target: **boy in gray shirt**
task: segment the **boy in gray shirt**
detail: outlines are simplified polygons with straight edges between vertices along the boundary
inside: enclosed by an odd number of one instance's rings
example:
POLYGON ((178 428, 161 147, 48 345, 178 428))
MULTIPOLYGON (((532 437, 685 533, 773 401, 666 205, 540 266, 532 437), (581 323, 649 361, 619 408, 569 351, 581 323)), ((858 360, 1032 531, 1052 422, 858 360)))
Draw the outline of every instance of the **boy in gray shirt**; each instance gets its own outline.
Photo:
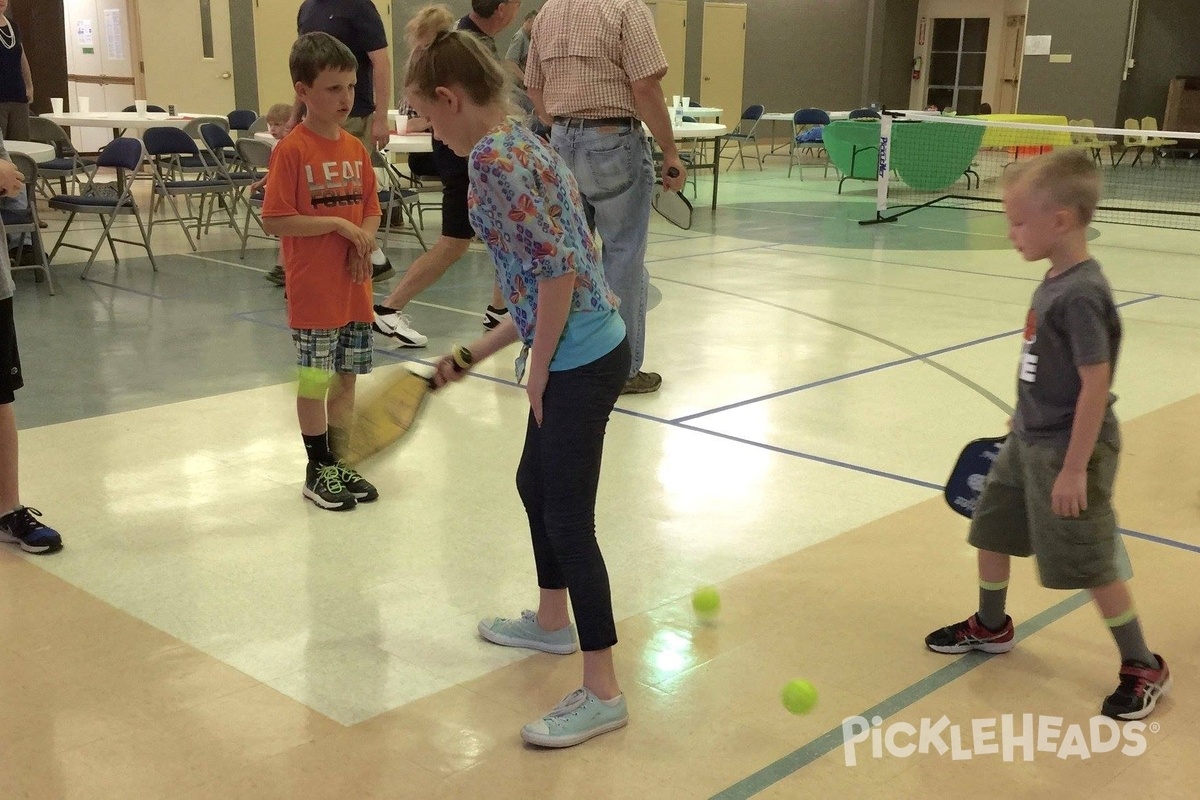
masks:
MULTIPOLYGON (((39 521, 41 513, 20 503, 18 473, 18 436, 13 407, 15 391, 23 386, 13 312, 14 285, 7 248, 0 248, 0 542, 16 543, 23 551, 36 554, 49 554, 62 549, 62 542, 58 532, 39 521)), ((9 160, 0 159, 0 197, 14 197, 24 192, 23 175, 9 160)), ((5 232, 0 223, 0 237, 5 232)))
POLYGON ((1010 239, 1026 261, 1050 260, 1052 266, 1033 296, 1024 331, 1024 344, 1018 370, 1018 400, 1010 434, 993 464, 972 520, 968 542, 979 550, 980 610, 968 619, 933 632, 925 640, 928 648, 938 653, 1007 652, 1015 645, 1013 623, 1004 611, 1012 556, 1036 555, 1040 581, 1048 588, 1090 591, 1120 650, 1119 687, 1102 702, 1102 714, 1127 721, 1147 717, 1170 687, 1172 677, 1164 659, 1148 650, 1125 579, 1117 569, 1122 547, 1111 502, 1120 442, 1111 384, 1121 345, 1121 324, 1109 284, 1087 250, 1087 229, 1100 199, 1100 172, 1083 149, 1063 150, 1009 167, 1005 174, 1004 199, 1010 239))

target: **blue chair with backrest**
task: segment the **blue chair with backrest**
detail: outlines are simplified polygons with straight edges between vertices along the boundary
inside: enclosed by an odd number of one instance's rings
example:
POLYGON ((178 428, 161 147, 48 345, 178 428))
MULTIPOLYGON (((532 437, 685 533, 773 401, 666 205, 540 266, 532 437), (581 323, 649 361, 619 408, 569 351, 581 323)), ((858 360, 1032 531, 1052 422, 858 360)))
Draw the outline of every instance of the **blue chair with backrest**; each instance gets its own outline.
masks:
POLYGON ((108 241, 116 265, 120 263, 115 248, 115 241, 142 247, 147 251, 153 270, 157 272, 157 265, 151 247, 147 230, 143 225, 139 210, 132 193, 133 182, 144 167, 146 151, 142 141, 134 138, 117 138, 104 147, 96 159, 98 167, 116 170, 118 179, 116 190, 108 194, 96 185, 92 193, 80 195, 57 195, 49 201, 50 208, 69 213, 68 218, 50 255, 51 261, 62 246, 87 251, 88 247, 65 243, 64 239, 74 219, 80 214, 97 215, 104 218, 103 228, 80 278, 86 278, 103 244, 108 241), (141 242, 115 238, 110 233, 117 216, 133 216, 141 234, 141 242))
POLYGON ((243 163, 237 149, 236 144, 228 132, 222 126, 214 124, 203 124, 200 129, 201 137, 208 154, 215 160, 217 175, 228 180, 234 186, 234 211, 236 215, 237 204, 245 201, 245 190, 258 180, 260 176, 256 169, 243 163))
POLYGON ((228 113, 227 118, 230 131, 243 132, 248 131, 258 117, 257 112, 249 109, 237 109, 228 113))
POLYGON ((0 240, 7 234, 19 234, 29 236, 37 263, 30 265, 22 265, 23 257, 26 245, 21 244, 11 265, 11 270, 32 269, 40 270, 44 276, 51 296, 55 294, 54 288, 50 273, 48 260, 41 237, 40 224, 36 200, 37 185, 39 178, 39 166, 31 157, 22 153, 13 152, 9 154, 10 160, 21 171, 24 181, 27 207, 21 210, 0 208, 0 240))
MULTIPOLYGON (((755 147, 757 161, 762 170, 762 161, 755 133, 758 124, 765 111, 765 107, 759 103, 746 108, 733 131, 721 137, 722 141, 738 143, 738 150, 737 157, 740 158, 742 167, 744 168, 744 144, 753 143, 755 147)), ((734 156, 730 156, 730 160, 733 160, 734 156)))
MULTIPOLYGON (((205 173, 204 177, 192 179, 171 179, 178 169, 180 161, 185 158, 200 160, 201 155, 195 140, 181 129, 172 127, 154 127, 146 130, 143 136, 146 151, 152 158, 154 193, 168 202, 193 252, 197 249, 184 220, 196 220, 196 236, 200 235, 205 201, 209 196, 226 195, 229 201, 226 205, 232 227, 237 229, 232 210, 233 198, 236 190, 231 181, 224 177, 214 168, 205 173), (175 197, 184 197, 188 210, 188 216, 181 215, 175 197), (200 209, 194 214, 191 202, 193 196, 200 197, 200 209)), ((155 210, 153 204, 150 209, 148 231, 153 232, 155 210)))
MULTIPOLYGON (((793 167, 797 165, 797 151, 806 150, 813 154, 819 150, 824 151, 823 142, 820 133, 826 125, 830 124, 830 116, 825 110, 814 108, 805 108, 796 111, 793 116, 793 133, 789 151, 789 167, 788 176, 791 176, 793 167)), ((828 164, 826 159, 825 169, 827 176, 828 164)), ((803 169, 801 168, 800 175, 803 180, 803 169)))
POLYGON ((860 108, 854 110, 849 113, 849 120, 881 120, 881 114, 877 110, 869 108, 860 108))

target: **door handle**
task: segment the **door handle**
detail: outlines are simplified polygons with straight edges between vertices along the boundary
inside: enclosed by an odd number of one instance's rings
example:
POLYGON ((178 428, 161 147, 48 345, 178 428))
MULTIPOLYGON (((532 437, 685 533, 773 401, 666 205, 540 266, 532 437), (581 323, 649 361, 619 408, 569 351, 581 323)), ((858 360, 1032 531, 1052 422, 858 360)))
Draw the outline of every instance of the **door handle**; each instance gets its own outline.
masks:
POLYGON ((227 80, 231 79, 232 75, 230 71, 225 71, 218 76, 221 78, 227 80))

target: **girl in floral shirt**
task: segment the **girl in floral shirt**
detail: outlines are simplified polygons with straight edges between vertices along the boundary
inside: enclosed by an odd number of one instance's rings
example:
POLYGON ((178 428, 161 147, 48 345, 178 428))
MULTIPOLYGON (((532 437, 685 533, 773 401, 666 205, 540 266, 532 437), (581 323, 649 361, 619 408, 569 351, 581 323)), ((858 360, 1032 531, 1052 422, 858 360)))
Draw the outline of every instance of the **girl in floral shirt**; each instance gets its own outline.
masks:
MULTIPOLYGON (((538 611, 525 611, 518 619, 494 618, 480 622, 479 635, 496 644, 567 655, 578 648, 568 612, 568 590, 584 656, 583 685, 542 718, 523 727, 525 741, 547 747, 569 747, 627 724, 627 710, 613 669, 612 648, 617 642, 607 570, 595 535, 595 505, 606 424, 630 369, 631 355, 615 297, 606 284, 598 248, 589 229, 575 179, 557 153, 510 115, 511 90, 504 70, 480 41, 467 32, 439 31, 428 46, 412 52, 405 84, 409 104, 432 123, 435 136, 469 161, 471 224, 491 251, 509 315, 501 325, 439 363, 435 381, 439 386, 460 379, 473 364, 518 341, 523 344, 516 371, 525 380, 530 409, 524 448, 517 474, 518 489, 529 519, 540 593, 538 611)), ((419 13, 433 20, 442 12, 434 6, 419 13)))

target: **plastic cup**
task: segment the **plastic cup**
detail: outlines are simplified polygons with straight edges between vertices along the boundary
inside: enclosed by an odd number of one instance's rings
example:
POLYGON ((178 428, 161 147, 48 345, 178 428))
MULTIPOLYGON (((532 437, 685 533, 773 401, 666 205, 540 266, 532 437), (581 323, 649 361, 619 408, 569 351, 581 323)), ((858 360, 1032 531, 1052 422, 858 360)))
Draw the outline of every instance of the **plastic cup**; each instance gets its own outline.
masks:
POLYGON ((51 99, 52 109, 54 114, 60 115, 63 113, 64 105, 64 99, 62 98, 55 97, 51 99))
POLYGON ((136 100, 135 103, 136 112, 138 116, 143 117, 147 116, 147 101, 143 100, 136 100))

